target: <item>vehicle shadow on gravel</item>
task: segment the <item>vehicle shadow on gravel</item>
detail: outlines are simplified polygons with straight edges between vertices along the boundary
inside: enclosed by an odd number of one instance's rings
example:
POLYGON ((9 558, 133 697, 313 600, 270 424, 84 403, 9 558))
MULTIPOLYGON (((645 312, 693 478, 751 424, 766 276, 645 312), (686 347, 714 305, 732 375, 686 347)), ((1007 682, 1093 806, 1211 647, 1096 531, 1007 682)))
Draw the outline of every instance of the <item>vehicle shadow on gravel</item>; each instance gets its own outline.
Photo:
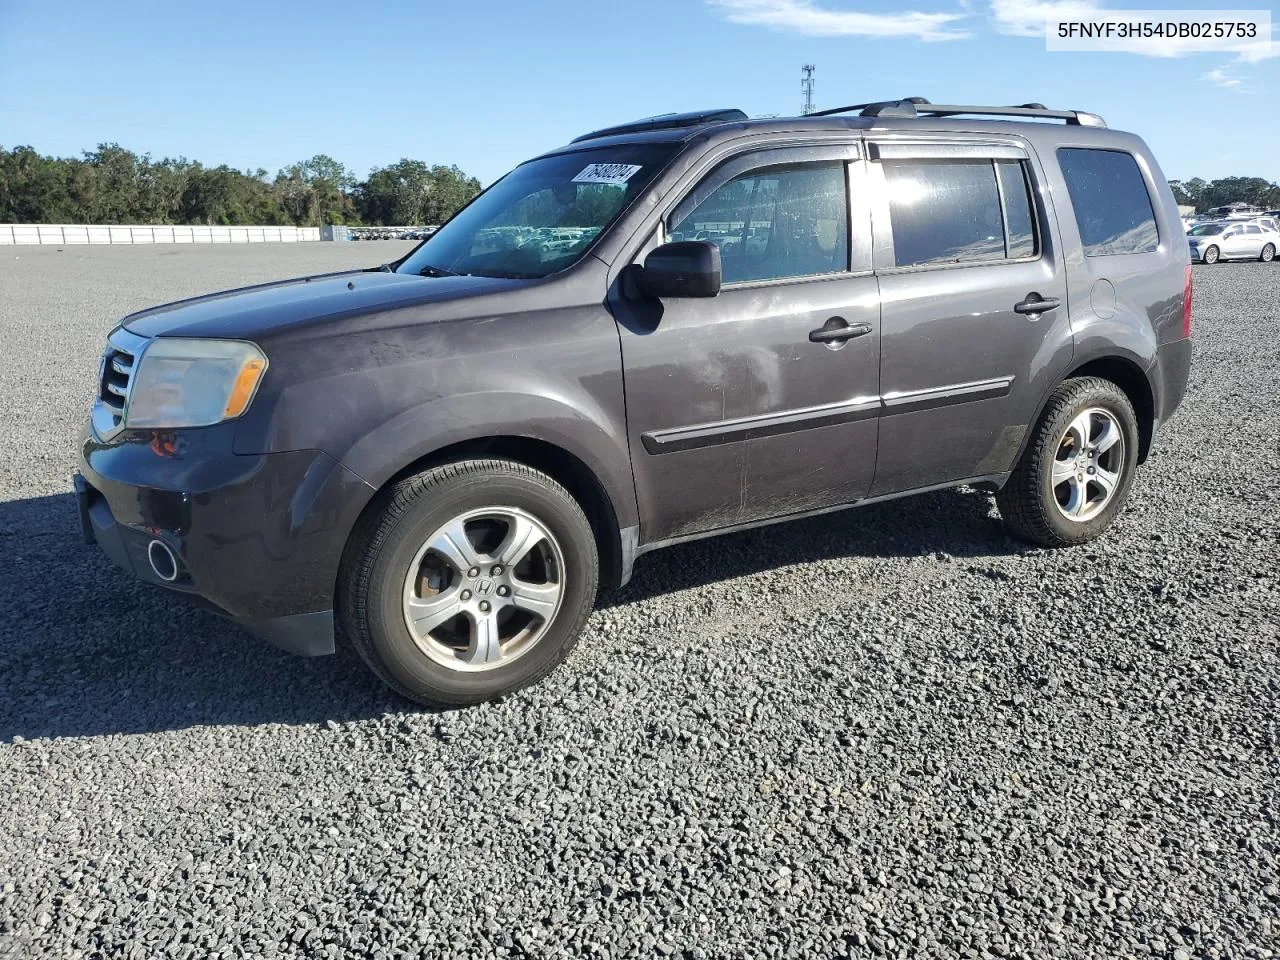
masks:
MULTIPOLYGON (((82 542, 74 496, 67 494, 0 503, 0 564, 7 582, 0 594, 0 743, 20 738, 85 737, 204 727, 337 723, 419 710, 382 687, 344 644, 336 657, 298 658, 272 649, 223 619, 118 571, 97 548, 82 542)), ((774 568, 844 557, 898 557, 941 553, 970 558, 1011 554, 1022 549, 990 515, 990 496, 973 491, 950 491, 680 545, 641 558, 632 583, 602 601, 608 608, 638 603, 666 592, 697 587, 774 568)))
POLYGON ((693 588, 767 570, 846 557, 895 558, 936 554, 975 559, 1019 554, 1033 548, 1008 534, 999 519, 992 514, 992 495, 969 488, 960 488, 895 500, 687 543, 644 555, 637 562, 633 580, 625 588, 605 598, 603 606, 617 606, 641 601, 668 592, 693 588))
POLYGON ((142 733, 193 727, 324 724, 401 713, 414 708, 381 686, 346 647, 336 657, 300 658, 279 651, 251 637, 235 625, 162 590, 138 582, 114 566, 96 546, 83 543, 75 498, 67 494, 0 503, 0 564, 6 584, 0 592, 0 744, 19 736, 28 739, 142 733))

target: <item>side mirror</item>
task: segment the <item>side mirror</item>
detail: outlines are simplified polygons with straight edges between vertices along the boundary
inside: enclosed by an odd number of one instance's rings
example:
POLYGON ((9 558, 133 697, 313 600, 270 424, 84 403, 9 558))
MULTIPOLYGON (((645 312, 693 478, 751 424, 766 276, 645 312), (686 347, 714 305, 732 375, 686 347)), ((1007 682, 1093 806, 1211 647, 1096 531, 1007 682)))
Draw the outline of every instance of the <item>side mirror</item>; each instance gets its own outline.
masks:
POLYGON ((657 247, 646 258, 642 269, 637 276, 640 288, 647 294, 655 298, 715 297, 721 290, 721 255, 719 246, 706 240, 670 242, 657 247))

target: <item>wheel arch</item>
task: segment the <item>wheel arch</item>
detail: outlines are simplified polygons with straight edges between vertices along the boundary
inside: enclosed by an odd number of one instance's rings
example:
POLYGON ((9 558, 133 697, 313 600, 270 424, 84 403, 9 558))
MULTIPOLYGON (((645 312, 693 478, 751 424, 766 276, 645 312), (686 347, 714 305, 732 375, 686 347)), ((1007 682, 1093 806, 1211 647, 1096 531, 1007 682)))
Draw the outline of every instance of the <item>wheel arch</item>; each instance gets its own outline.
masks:
POLYGON ((1156 417, 1156 403, 1153 387, 1145 371, 1131 360, 1118 356, 1108 356, 1089 361, 1078 366, 1069 373, 1065 379, 1093 376, 1115 383, 1128 397, 1138 420, 1140 442, 1137 462, 1141 464, 1146 461, 1152 446, 1156 417))
MULTIPOLYGON (((1138 419, 1139 435, 1138 463, 1145 463, 1152 445, 1156 420, 1156 402, 1153 386, 1143 367, 1133 358, 1118 354, 1107 354, 1079 361, 1056 382, 1041 400, 1031 424, 1037 424, 1057 387, 1067 380, 1084 377, 1098 377, 1114 383, 1126 394, 1138 419)), ((1022 445, 1024 449, 1032 433, 1029 429, 1022 445)))
POLYGON ((624 534, 619 522, 619 511, 602 480, 583 459, 564 447, 543 439, 514 435, 491 435, 460 440, 437 448, 410 461, 385 480, 365 505, 353 531, 358 530, 369 514, 378 509, 388 489, 405 478, 440 465, 467 459, 494 458, 519 462, 545 473, 565 487, 583 509, 595 535, 600 563, 600 583, 603 588, 614 588, 624 583, 629 576, 633 550, 624 543, 624 534))
POLYGON ((1156 393, 1149 377, 1136 358, 1116 351, 1086 358, 1077 358, 1072 367, 1053 382, 1036 406, 1036 414, 1029 422, 1011 466, 1016 466, 1027 449, 1027 445, 1053 394, 1065 381, 1084 376, 1097 376, 1114 384, 1121 389, 1132 404, 1134 415, 1138 417, 1138 463, 1146 463, 1156 431, 1156 393))

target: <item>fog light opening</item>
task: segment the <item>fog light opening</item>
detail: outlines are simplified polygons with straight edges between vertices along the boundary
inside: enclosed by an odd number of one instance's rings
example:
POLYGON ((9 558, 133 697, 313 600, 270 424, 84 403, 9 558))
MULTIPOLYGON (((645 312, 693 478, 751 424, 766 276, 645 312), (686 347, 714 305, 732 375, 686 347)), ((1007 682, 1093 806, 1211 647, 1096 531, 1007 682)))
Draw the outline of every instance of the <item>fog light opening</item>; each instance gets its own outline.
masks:
POLYGON ((148 545, 147 554, 150 565, 155 575, 165 582, 174 582, 179 576, 179 566, 176 556, 170 547, 161 540, 153 539, 148 545))

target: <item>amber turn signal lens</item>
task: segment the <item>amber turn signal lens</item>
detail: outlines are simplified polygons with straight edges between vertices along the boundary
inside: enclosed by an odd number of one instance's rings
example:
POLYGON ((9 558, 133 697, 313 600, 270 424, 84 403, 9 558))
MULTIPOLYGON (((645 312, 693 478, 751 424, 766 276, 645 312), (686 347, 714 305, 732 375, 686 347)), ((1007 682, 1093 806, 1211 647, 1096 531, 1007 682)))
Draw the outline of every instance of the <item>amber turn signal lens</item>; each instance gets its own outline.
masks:
POLYGON ((230 392, 224 412, 225 417, 230 418, 236 417, 243 413, 252 398, 257 385, 266 366, 265 362, 258 358, 252 358, 245 361, 238 375, 230 392))

